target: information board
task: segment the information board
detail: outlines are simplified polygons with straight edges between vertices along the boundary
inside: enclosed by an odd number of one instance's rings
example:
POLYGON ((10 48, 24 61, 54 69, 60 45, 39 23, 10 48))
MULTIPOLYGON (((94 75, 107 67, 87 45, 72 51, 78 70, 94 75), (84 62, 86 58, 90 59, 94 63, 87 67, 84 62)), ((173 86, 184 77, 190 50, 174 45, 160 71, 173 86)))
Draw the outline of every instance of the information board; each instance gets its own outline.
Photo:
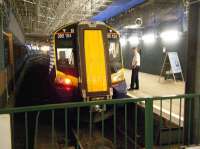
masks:
POLYGON ((163 64, 160 75, 159 80, 160 82, 161 77, 164 76, 165 80, 170 77, 169 76, 169 75, 173 75, 174 80, 176 81, 176 75, 174 74, 181 74, 182 79, 184 82, 184 79, 182 71, 181 66, 177 52, 167 52, 165 56, 163 64))
POLYGON ((170 61, 171 69, 172 73, 175 73, 173 74, 177 73, 181 73, 182 71, 180 63, 177 52, 168 52, 169 61, 170 61))

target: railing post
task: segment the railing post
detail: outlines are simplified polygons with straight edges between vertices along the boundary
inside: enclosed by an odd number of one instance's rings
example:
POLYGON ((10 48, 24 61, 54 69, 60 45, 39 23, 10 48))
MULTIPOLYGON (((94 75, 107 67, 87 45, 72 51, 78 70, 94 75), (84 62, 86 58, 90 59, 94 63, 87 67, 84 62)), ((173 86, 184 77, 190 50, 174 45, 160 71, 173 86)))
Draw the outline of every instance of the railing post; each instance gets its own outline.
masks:
POLYGON ((145 104, 145 148, 148 149, 153 149, 153 99, 146 99, 145 104))

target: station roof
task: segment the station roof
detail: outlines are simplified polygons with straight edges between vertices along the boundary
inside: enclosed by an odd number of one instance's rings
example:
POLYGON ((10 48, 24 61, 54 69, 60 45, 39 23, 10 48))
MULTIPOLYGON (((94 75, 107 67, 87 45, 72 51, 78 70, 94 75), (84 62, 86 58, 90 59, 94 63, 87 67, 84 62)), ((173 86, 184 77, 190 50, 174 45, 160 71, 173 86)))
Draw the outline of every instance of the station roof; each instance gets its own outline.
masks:
POLYGON ((15 14, 20 25, 26 36, 34 36, 47 35, 59 27, 67 23, 90 19, 104 21, 114 16, 119 14, 119 13, 137 5, 145 1, 146 0, 10 0, 11 7, 12 7, 15 14))
POLYGON ((18 21, 23 29, 24 33, 29 34, 48 34, 57 28, 67 23, 74 22, 81 20, 85 20, 88 19, 102 11, 109 5, 114 1, 111 0, 10 0, 10 2, 18 21))

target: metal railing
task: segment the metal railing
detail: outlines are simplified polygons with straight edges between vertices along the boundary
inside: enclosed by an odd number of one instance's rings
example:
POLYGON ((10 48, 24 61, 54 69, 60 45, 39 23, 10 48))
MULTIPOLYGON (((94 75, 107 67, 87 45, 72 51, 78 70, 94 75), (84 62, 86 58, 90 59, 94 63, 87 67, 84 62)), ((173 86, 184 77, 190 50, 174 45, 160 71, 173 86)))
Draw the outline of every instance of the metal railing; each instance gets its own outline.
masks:
MULTIPOLYGON (((9 114, 11 117, 12 139, 12 148, 15 149, 21 148, 32 149, 38 149, 43 146, 54 149, 64 149, 64 147, 75 146, 78 148, 88 148, 94 149, 95 147, 100 145, 112 148, 134 149, 143 148, 149 149, 156 148, 180 148, 181 146, 194 144, 192 136, 193 123, 192 121, 194 113, 193 112, 192 105, 196 102, 200 101, 200 94, 192 94, 187 95, 164 97, 140 98, 136 99, 131 98, 100 101, 82 102, 55 104, 13 108, 1 109, 0 114, 9 114), (184 117, 184 110, 187 106, 184 105, 185 101, 188 106, 186 120, 184 117), (95 112, 98 107, 102 107, 100 112, 95 112)), ((196 125, 196 129, 200 130, 200 117, 196 125)))

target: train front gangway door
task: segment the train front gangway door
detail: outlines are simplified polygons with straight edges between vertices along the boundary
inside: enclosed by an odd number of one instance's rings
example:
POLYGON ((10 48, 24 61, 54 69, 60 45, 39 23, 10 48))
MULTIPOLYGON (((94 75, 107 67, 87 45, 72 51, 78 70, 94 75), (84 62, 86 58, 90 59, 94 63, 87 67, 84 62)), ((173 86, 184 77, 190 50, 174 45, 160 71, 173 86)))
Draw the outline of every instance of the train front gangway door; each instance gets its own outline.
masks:
POLYGON ((107 52, 105 46, 105 44, 106 40, 102 30, 100 29, 83 29, 82 31, 83 35, 81 57, 81 70, 82 86, 81 84, 82 90, 82 94, 83 98, 88 100, 93 99, 103 99, 110 98, 111 94, 111 76, 109 70, 108 50, 107 52))

